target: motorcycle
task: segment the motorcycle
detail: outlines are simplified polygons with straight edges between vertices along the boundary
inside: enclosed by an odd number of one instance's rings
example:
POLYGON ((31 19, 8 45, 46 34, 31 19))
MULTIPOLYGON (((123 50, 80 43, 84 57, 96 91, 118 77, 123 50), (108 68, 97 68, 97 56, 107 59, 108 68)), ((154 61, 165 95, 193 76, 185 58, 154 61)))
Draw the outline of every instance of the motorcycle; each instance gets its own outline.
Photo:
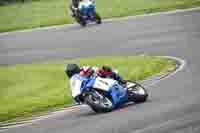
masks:
POLYGON ((77 12, 75 16, 75 20, 82 26, 87 26, 85 25, 89 22, 96 22, 97 24, 101 24, 101 18, 97 12, 96 11, 95 3, 93 1, 89 0, 82 0, 79 4, 77 12))
POLYGON ((77 102, 81 104, 86 104, 90 106, 92 110, 98 113, 107 112, 109 112, 117 108, 126 103, 130 102, 141 103, 146 101, 148 97, 148 93, 146 89, 141 85, 133 81, 127 80, 126 84, 122 84, 118 83, 118 81, 108 78, 102 78, 98 76, 86 79, 88 78, 81 79, 84 77, 76 76, 76 78, 72 80, 71 85, 72 91, 72 95, 76 101, 77 102))

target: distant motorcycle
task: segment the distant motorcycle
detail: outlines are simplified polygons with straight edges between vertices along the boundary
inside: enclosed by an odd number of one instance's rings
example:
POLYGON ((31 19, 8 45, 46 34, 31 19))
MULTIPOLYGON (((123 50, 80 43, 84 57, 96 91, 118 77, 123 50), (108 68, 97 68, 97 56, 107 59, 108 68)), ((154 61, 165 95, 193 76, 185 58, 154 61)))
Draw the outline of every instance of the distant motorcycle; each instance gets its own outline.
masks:
POLYGON ((73 81, 71 84, 73 97, 75 98, 77 102, 84 104, 86 104, 90 106, 92 110, 98 113, 103 112, 109 112, 119 107, 119 106, 131 101, 137 103, 145 102, 147 100, 148 94, 145 88, 139 84, 133 81, 129 81, 128 80, 126 84, 119 84, 118 81, 108 78, 102 78, 98 76, 96 76, 86 79, 87 78, 82 79, 83 77, 76 75, 72 81, 73 81))
POLYGON ((101 18, 97 12, 96 13, 95 3, 93 1, 89 0, 82 0, 79 4, 79 6, 77 12, 75 16, 75 20, 82 26, 87 26, 85 25, 89 22, 96 22, 97 24, 101 24, 101 18))

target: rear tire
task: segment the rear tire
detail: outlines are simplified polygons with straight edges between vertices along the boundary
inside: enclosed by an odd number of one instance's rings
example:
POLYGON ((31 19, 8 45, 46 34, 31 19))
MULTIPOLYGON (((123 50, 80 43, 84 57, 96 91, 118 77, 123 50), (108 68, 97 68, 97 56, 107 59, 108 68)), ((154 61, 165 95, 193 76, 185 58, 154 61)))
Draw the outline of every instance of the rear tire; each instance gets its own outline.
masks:
POLYGON ((129 82, 133 82, 131 83, 137 84, 135 86, 128 89, 129 97, 130 101, 132 101, 136 103, 141 103, 146 101, 148 97, 148 93, 146 89, 141 85, 137 83, 132 81, 127 81, 129 82), (141 90, 142 94, 140 92, 141 90))
POLYGON ((101 24, 102 23, 100 15, 97 13, 95 13, 95 17, 96 21, 97 24, 101 24))

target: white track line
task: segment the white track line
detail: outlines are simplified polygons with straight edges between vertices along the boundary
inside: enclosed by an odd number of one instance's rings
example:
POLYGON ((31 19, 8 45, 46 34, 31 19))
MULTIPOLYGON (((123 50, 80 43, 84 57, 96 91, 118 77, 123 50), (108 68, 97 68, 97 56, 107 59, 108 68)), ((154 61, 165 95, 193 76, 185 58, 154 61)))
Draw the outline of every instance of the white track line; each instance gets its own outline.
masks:
POLYGON ((80 106, 76 106, 67 108, 59 111, 52 112, 48 114, 43 116, 39 116, 34 118, 31 120, 27 120, 19 122, 16 122, 10 123, 6 126, 2 127, 0 127, 0 132, 4 130, 6 130, 10 128, 22 127, 25 126, 30 125, 38 121, 44 120, 46 119, 53 118, 64 115, 64 114, 74 111, 79 110, 77 109, 81 106, 85 106, 86 105, 80 105, 80 106))
MULTIPOLYGON (((40 116, 32 119, 33 120, 29 120, 20 122, 13 123, 9 125, 11 126, 0 127, 0 132, 4 130, 6 130, 10 128, 22 127, 23 126, 30 125, 38 121, 45 120, 43 119, 53 118, 64 115, 65 114, 76 110, 80 108, 78 107, 82 106, 83 107, 87 105, 80 105, 80 106, 76 106, 74 107, 64 109, 64 110, 52 112, 49 114, 44 116, 40 116)), ((173 59, 179 62, 180 64, 177 70, 165 77, 160 79, 160 80, 154 82, 154 83, 148 85, 146 86, 150 86, 154 85, 162 80, 166 79, 170 77, 183 69, 186 64, 186 61, 176 57, 168 56, 159 56, 161 57, 171 59, 173 59)))
POLYGON ((165 77, 158 80, 152 83, 147 85, 148 86, 152 86, 159 82, 168 78, 180 71, 185 67, 186 63, 186 61, 177 57, 169 56, 158 56, 163 58, 172 59, 178 61, 180 63, 178 67, 178 69, 176 69, 176 70, 165 77))
POLYGON ((181 13, 193 11, 199 11, 200 9, 200 7, 196 7, 196 8, 180 9, 179 9, 168 11, 158 12, 145 14, 141 15, 131 16, 116 18, 107 19, 104 21, 117 21, 122 20, 135 19, 143 17, 159 16, 164 15, 168 15, 172 14, 181 13))
MULTIPOLYGON (((200 10, 200 7, 195 7, 197 8, 182 9, 178 9, 176 10, 163 12, 153 13, 141 15, 132 16, 117 18, 113 18, 104 20, 104 22, 120 21, 123 20, 134 19, 142 17, 154 16, 165 15, 179 13, 192 11, 196 11, 200 10)), ((47 27, 41 27, 32 29, 28 29, 16 31, 6 32, 0 33, 0 36, 3 36, 11 34, 22 33, 27 32, 38 31, 45 30, 56 29, 60 29, 66 27, 66 28, 69 27, 67 28, 75 26, 78 24, 65 24, 63 25, 59 25, 47 27)))

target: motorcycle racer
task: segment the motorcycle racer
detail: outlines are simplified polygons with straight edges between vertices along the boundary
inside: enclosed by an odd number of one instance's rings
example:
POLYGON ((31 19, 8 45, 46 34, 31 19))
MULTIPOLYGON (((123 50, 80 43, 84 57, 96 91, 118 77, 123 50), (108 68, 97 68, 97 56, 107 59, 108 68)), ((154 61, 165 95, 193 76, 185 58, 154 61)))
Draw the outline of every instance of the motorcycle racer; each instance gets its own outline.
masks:
POLYGON ((69 13, 73 18, 78 10, 78 8, 80 0, 71 0, 69 8, 70 10, 69 9, 69 13))
POLYGON ((120 83, 125 83, 125 82, 122 78, 117 72, 117 70, 113 70, 108 66, 102 66, 101 68, 99 67, 84 66, 80 68, 77 64, 68 64, 66 67, 65 72, 69 78, 75 74, 77 73, 81 75, 81 76, 88 77, 89 77, 95 73, 99 76, 103 78, 111 78, 118 81, 120 83))
MULTIPOLYGON (((83 0, 71 0, 70 3, 69 10, 70 8, 69 13, 73 18, 75 16, 78 11, 79 3, 83 0)), ((94 0, 89 0, 92 2, 94 2, 94 0)))
MULTIPOLYGON (((90 76, 91 76, 96 73, 99 76, 103 78, 112 78, 117 81, 121 84, 125 84, 126 83, 116 71, 115 72, 108 66, 104 66, 101 68, 96 67, 84 66, 81 68, 76 64, 68 64, 65 69, 65 72, 68 77, 70 80, 70 84, 71 88, 75 88, 73 87, 76 86, 76 88, 80 88, 84 86, 82 85, 85 84, 86 84, 90 76), (82 83, 83 83, 84 84, 80 84, 82 83)), ((80 90, 73 90, 72 92, 72 96, 73 96, 75 101, 80 104, 82 100, 80 98, 78 95, 80 92, 80 90)))

